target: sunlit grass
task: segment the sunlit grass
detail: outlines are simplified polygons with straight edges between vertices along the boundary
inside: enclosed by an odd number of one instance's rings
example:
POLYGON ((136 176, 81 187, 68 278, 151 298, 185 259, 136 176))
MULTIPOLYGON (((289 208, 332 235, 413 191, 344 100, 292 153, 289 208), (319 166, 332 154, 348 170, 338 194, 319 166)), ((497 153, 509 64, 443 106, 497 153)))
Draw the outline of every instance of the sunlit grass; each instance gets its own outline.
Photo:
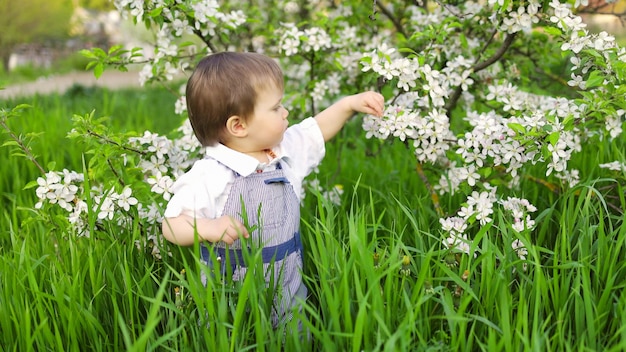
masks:
MULTIPOLYGON (((272 328, 269 315, 271 299, 262 276, 249 276, 237 285, 216 277, 203 287, 199 273, 213 274, 197 260, 197 246, 188 248, 169 246, 171 256, 162 250, 162 259, 154 258, 143 245, 138 223, 131 224, 121 233, 102 228, 91 238, 74 236, 70 230, 58 226, 53 213, 44 221, 32 221, 29 215, 36 200, 33 190, 21 189, 39 175, 37 169, 22 158, 11 156, 7 147, 0 150, 4 163, 0 185, 3 206, 0 219, 0 346, 9 350, 183 351, 190 350, 238 351, 243 350, 284 351, 402 351, 425 350, 465 351, 576 350, 623 350, 626 346, 626 300, 622 294, 626 278, 624 214, 624 176, 590 167, 599 161, 623 160, 623 139, 588 148, 571 163, 583 172, 579 186, 555 194, 539 181, 545 179, 541 170, 532 170, 532 178, 524 178, 517 193, 538 206, 536 229, 521 235, 512 230, 506 215, 496 210, 493 223, 473 232, 475 255, 458 255, 454 264, 448 261, 433 199, 416 172, 416 164, 406 146, 364 139, 358 121, 352 121, 331 144, 317 177, 325 186, 344 185, 343 205, 335 205, 314 192, 307 193, 302 210, 302 231, 305 248, 305 279, 310 295, 299 315, 304 332, 298 334, 294 321, 272 328), (509 244, 517 238, 527 244, 527 260, 519 259, 509 244)), ((172 111, 174 98, 169 92, 148 90, 115 92, 99 90, 75 92, 76 96, 38 97, 26 102, 33 106, 11 124, 14 130, 43 133, 32 145, 42 164, 56 163, 56 169, 82 170, 84 157, 80 148, 64 137, 71 128, 71 114, 97 110, 99 116, 111 116, 111 128, 166 133, 181 124, 172 111)), ((457 211, 463 196, 440 197, 440 207, 449 215, 457 211)))

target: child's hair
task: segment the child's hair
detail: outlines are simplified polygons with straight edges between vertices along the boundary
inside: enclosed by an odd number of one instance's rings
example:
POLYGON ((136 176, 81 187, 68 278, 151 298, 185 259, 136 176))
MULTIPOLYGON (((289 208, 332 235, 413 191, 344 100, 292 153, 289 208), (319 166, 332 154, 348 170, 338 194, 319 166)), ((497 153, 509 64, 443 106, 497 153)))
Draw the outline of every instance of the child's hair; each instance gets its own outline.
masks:
POLYGON ((186 90, 186 96, 188 115, 195 134, 198 139, 203 146, 213 145, 222 141, 227 120, 232 116, 237 115, 244 120, 253 114, 258 92, 266 88, 274 87, 283 91, 283 73, 276 61, 264 55, 250 52, 243 53, 231 52, 222 52, 209 55, 199 62, 187 83, 186 90))

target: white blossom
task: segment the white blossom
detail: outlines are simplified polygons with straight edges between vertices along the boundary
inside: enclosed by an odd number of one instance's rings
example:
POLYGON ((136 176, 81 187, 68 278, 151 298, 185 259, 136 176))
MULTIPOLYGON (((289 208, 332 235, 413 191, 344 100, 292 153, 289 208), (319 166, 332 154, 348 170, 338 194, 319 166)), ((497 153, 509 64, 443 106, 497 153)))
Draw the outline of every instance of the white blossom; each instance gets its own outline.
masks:
POLYGON ((118 206, 126 211, 129 211, 131 205, 132 206, 138 204, 138 200, 130 195, 132 195, 132 190, 130 187, 126 186, 120 194, 115 194, 115 195, 114 199, 117 200, 117 204, 118 206))

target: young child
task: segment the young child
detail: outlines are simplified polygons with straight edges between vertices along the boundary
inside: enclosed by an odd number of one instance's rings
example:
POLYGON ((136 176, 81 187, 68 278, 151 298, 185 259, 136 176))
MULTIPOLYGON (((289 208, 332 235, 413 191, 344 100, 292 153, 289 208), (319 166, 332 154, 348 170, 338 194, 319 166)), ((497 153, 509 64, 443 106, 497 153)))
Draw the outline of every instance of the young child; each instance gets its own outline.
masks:
POLYGON ((273 323, 277 324, 279 320, 292 318, 291 308, 296 307, 296 297, 306 298, 307 291, 301 279, 302 258, 299 227, 300 221, 300 198, 303 179, 320 163, 325 153, 325 142, 331 139, 356 112, 383 116, 384 96, 374 92, 366 92, 345 97, 314 117, 288 127, 288 112, 282 104, 283 94, 283 74, 277 63, 269 57, 255 53, 222 52, 210 55, 201 60, 188 81, 186 90, 188 113, 195 135, 206 149, 206 156, 177 180, 173 188, 173 195, 166 208, 162 231, 167 240, 183 246, 191 245, 197 240, 201 242, 201 255, 204 263, 211 264, 210 250, 223 263, 227 257, 233 270, 233 280, 243 279, 246 269, 240 237, 247 238, 246 243, 261 244, 265 273, 272 262, 281 294, 274 304, 273 323), (248 229, 244 225, 244 218, 248 221, 248 229))

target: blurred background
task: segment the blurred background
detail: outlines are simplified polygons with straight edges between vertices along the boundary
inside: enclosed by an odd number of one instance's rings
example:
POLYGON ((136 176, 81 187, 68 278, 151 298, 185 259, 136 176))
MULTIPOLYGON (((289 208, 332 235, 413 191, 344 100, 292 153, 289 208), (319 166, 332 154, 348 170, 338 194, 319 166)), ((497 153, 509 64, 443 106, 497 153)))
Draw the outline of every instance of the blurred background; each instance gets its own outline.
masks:
POLYGON ((116 10, 113 1, 107 0, 0 0, 0 87, 6 87, 12 84, 35 80, 42 77, 84 70, 88 60, 78 52, 82 49, 97 47, 105 49, 116 43, 131 47, 141 46, 150 41, 144 26, 135 26, 131 21, 122 19, 116 10))

